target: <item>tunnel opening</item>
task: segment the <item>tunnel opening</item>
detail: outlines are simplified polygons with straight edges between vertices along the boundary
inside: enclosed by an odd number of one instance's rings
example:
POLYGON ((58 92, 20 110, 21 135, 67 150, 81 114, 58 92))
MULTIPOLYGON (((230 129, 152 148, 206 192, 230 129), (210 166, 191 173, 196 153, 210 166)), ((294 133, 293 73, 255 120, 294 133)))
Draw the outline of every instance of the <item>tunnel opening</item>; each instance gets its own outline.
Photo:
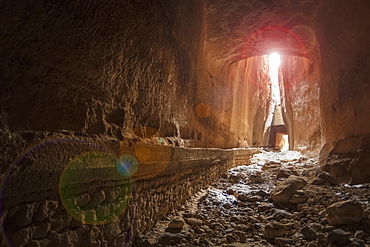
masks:
POLYGON ((319 85, 320 81, 320 73, 318 61, 309 57, 289 54, 279 50, 282 55, 275 53, 250 57, 230 64, 228 79, 232 93, 232 103, 231 129, 239 140, 243 137, 247 144, 244 146, 260 147, 270 150, 296 150, 314 157, 322 142, 320 118, 321 118, 319 85))
POLYGON ((285 141, 289 139, 286 126, 282 113, 281 98, 285 96, 281 92, 281 84, 282 76, 279 77, 281 60, 278 53, 274 52, 267 56, 269 71, 268 69, 269 77, 270 92, 271 97, 270 102, 268 106, 268 116, 265 125, 265 132, 268 137, 268 142, 267 144, 268 148, 277 151, 289 150, 289 142, 285 141))

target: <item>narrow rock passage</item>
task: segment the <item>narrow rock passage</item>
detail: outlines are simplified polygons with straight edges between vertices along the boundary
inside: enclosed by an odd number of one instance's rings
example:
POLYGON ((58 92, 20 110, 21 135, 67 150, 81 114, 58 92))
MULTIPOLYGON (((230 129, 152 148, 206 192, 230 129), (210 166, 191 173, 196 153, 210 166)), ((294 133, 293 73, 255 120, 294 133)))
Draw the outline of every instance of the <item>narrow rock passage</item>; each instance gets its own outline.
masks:
POLYGON ((370 246, 370 199, 369 184, 353 185, 344 184, 339 185, 335 178, 319 169, 316 159, 309 159, 292 150, 284 152, 263 152, 253 156, 250 165, 236 167, 223 174, 220 179, 207 189, 200 191, 188 201, 185 206, 179 208, 165 217, 150 231, 138 237, 138 246, 307 246, 370 246))

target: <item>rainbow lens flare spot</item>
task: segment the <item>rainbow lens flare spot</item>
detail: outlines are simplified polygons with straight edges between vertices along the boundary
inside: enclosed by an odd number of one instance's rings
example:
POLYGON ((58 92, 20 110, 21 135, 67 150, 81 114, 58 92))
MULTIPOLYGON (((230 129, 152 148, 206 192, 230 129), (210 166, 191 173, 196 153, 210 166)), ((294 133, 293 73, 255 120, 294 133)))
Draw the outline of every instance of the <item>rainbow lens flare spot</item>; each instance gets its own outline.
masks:
POLYGON ((126 154, 121 156, 120 157, 116 163, 116 169, 121 176, 129 177, 136 173, 136 172, 138 168, 138 163, 136 159, 136 158, 131 155, 126 154))

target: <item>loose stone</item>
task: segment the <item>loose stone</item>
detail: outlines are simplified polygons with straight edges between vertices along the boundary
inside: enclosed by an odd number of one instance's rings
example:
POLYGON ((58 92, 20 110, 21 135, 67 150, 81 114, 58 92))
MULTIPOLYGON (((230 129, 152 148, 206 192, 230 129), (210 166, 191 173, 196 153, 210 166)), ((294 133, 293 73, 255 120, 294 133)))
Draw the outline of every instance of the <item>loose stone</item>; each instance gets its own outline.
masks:
POLYGON ((341 225, 343 225, 355 222, 360 222, 362 219, 364 215, 364 210, 362 206, 359 202, 351 200, 335 203, 329 206, 326 210, 326 219, 328 220, 329 224, 336 226, 341 225))
POLYGON ((267 238, 273 238, 277 237, 282 236, 287 232, 287 228, 282 224, 278 222, 269 222, 271 223, 267 223, 265 227, 265 234, 267 238))

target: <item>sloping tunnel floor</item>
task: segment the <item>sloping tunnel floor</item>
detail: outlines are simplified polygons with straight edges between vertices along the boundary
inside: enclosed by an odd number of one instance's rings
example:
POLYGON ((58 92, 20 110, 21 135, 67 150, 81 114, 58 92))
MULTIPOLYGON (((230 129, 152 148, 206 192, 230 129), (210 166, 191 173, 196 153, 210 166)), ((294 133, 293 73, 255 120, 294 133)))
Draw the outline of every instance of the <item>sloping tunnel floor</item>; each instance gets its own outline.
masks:
POLYGON ((370 246, 370 184, 353 185, 345 184, 338 184, 335 178, 317 168, 317 159, 309 159, 292 150, 284 152, 263 152, 253 156, 250 165, 239 166, 230 170, 224 174, 208 188, 199 192, 186 202, 185 206, 181 206, 158 222, 153 229, 137 238, 137 246, 277 246, 370 246), (273 199, 273 195, 278 193, 276 188, 283 188, 283 191, 293 191, 293 196, 288 204, 278 204, 273 199), (303 187, 286 188, 287 181, 304 178, 303 187))

